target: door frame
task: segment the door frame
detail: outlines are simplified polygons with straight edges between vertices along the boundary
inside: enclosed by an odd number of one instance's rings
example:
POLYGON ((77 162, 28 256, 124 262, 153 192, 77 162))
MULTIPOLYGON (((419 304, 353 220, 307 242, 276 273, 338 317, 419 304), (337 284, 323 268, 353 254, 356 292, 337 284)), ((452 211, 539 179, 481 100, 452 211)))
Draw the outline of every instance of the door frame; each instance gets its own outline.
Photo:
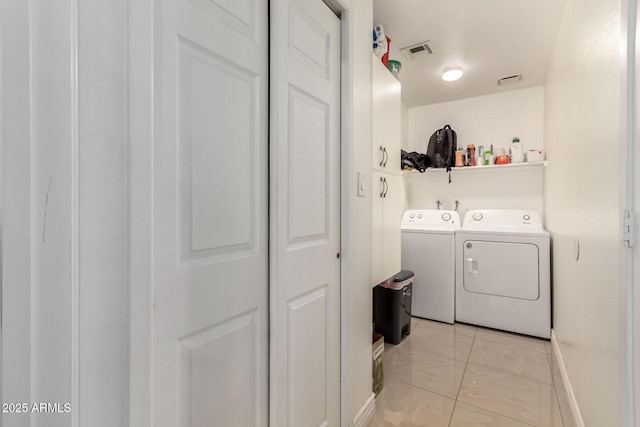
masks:
POLYGON ((619 338, 620 348, 618 360, 619 364, 620 420, 622 425, 635 426, 640 418, 640 288, 634 284, 637 273, 640 269, 640 263, 638 210, 640 212, 640 150, 637 145, 640 123, 637 118, 640 91, 637 84, 640 78, 640 69, 638 65, 640 58, 640 49, 637 38, 640 21, 640 13, 637 0, 621 0, 621 78, 620 105, 621 109, 620 120, 621 124, 620 161, 620 229, 624 231, 624 211, 630 211, 636 231, 632 235, 631 245, 623 244, 620 260, 619 317, 619 338))
POLYGON ((129 57, 129 138, 131 142, 129 152, 129 228, 129 292, 130 314, 129 336, 130 348, 129 371, 129 422, 129 426, 152 427, 153 421, 151 400, 152 386, 152 367, 148 360, 152 347, 152 295, 153 273, 153 224, 148 222, 148 218, 152 218, 153 206, 153 187, 154 87, 153 75, 155 58, 153 49, 155 16, 154 0, 137 0, 129 2, 129 57), (146 228, 139 224, 147 224, 146 228))
MULTIPOLYGON (((355 264, 350 256, 355 252, 350 236, 355 232, 353 210, 352 189, 357 189, 357 182, 352 177, 354 173, 352 169, 354 148, 354 139, 353 135, 354 101, 350 95, 355 84, 352 74, 355 52, 350 47, 357 38, 353 34, 352 29, 356 27, 355 22, 356 14, 352 12, 352 8, 357 0, 323 0, 328 7, 333 10, 340 19, 341 43, 341 81, 340 96, 341 100, 340 139, 341 164, 340 169, 340 229, 341 239, 340 250, 342 260, 340 264, 340 380, 340 412, 341 426, 351 425, 350 412, 349 366, 352 355, 348 352, 349 334, 348 324, 350 301, 348 284, 356 285, 358 276, 355 264)), ((369 264, 365 270, 371 271, 369 264)))

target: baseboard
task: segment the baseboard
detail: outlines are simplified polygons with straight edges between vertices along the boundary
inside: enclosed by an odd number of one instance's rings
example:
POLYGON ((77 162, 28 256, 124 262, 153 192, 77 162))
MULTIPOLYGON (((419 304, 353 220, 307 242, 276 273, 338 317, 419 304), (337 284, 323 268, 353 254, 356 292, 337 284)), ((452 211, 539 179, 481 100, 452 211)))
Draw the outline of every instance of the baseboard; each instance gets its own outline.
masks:
POLYGON ((366 427, 371 421, 375 415, 375 395, 376 394, 372 393, 363 405, 356 415, 353 420, 353 427, 366 427))
POLYGON ((552 331, 551 339, 553 351, 559 366, 564 388, 574 421, 576 427, 586 427, 577 401, 567 372, 557 339, 553 330, 552 331))

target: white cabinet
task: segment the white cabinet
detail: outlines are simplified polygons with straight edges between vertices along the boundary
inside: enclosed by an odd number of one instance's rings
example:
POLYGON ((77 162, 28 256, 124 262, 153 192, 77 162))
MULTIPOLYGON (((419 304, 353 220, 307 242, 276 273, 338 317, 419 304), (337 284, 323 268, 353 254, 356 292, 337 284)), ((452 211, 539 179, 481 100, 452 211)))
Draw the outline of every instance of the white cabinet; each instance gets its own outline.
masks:
POLYGON ((372 94, 373 98, 373 168, 372 195, 373 199, 372 230, 372 274, 373 286, 399 272, 401 268, 401 239, 400 228, 402 212, 401 207, 402 201, 401 194, 403 190, 400 163, 401 113, 401 90, 400 83, 384 66, 374 54, 372 58, 373 76, 372 94))
POLYGON ((402 171, 400 165, 401 133, 401 84, 384 66, 377 57, 373 54, 373 84, 372 88, 373 106, 373 169, 398 174, 402 171))
POLYGON ((401 206, 402 176, 384 173, 373 171, 374 181, 373 189, 372 242, 372 274, 373 286, 381 282, 400 271, 401 267, 401 240, 400 227, 402 211, 401 206))

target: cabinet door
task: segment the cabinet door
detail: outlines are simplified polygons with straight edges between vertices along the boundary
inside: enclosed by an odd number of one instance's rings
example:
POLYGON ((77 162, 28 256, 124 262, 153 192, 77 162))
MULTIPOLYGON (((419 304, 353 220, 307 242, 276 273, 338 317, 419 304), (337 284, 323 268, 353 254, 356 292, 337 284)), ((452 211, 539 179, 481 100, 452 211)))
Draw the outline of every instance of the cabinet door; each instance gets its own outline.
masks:
POLYGON ((373 75, 372 80, 372 148, 373 152, 372 159, 374 169, 382 170, 384 161, 386 157, 383 152, 384 138, 384 97, 384 74, 385 70, 377 56, 372 55, 372 71, 373 75))
POLYGON ((373 142, 372 149, 373 169, 399 174, 400 166, 401 88, 400 82, 387 70, 377 57, 372 55, 372 69, 373 77, 372 82, 373 118, 373 142))
POLYGON ((382 274, 383 278, 387 278, 397 273, 401 270, 401 222, 402 210, 401 205, 402 201, 401 194, 403 190, 401 177, 386 174, 382 177, 385 180, 386 188, 383 195, 382 210, 382 274))
POLYGON ((374 171, 372 175, 372 236, 372 244, 371 248, 372 258, 372 285, 376 285, 386 278, 382 275, 383 230, 383 195, 385 187, 382 174, 374 171))
POLYGON ((401 170, 400 164, 401 136, 401 86, 399 82, 390 72, 386 72, 387 76, 384 76, 385 84, 384 112, 385 116, 383 122, 383 133, 382 144, 385 150, 385 160, 383 164, 383 170, 390 173, 399 174, 401 170))

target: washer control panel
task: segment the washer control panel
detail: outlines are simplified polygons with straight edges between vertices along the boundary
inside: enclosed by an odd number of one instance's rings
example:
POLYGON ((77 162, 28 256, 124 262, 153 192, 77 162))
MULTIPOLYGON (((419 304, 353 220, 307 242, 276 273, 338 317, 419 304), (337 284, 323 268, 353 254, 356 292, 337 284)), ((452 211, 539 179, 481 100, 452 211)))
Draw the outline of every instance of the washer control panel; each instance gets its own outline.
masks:
POLYGON ((409 210, 404 213, 402 223, 403 226, 407 225, 414 226, 423 226, 427 227, 432 226, 452 226, 459 227, 461 223, 459 213, 453 210, 437 210, 409 210))

